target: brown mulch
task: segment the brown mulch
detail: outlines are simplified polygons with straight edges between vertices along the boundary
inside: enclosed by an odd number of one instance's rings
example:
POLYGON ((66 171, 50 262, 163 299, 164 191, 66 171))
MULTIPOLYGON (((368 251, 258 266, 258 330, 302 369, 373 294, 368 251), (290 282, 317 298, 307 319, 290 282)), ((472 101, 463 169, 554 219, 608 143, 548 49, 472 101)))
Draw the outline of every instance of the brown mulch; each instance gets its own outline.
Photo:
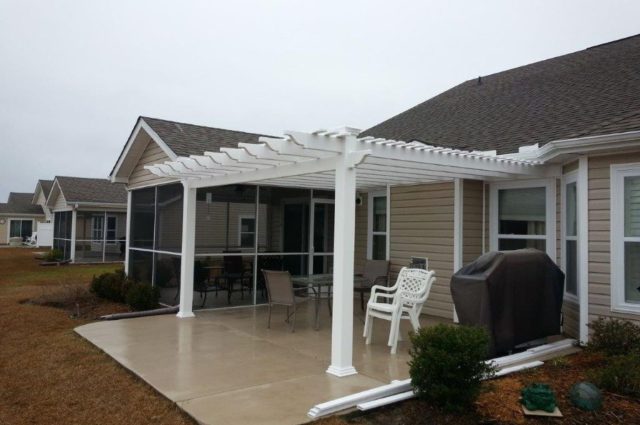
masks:
POLYGON ((86 290, 92 275, 114 270, 118 266, 110 265, 40 267, 33 257, 32 250, 1 248, 0 256, 0 424, 195 424, 177 406, 123 368, 112 359, 73 332, 74 328, 102 315, 127 310, 124 306, 98 300, 86 290))
POLYGON ((640 400, 605 392, 603 408, 596 412, 585 412, 574 407, 568 399, 569 390, 573 384, 587 379, 587 370, 600 367, 606 361, 599 356, 585 352, 581 352, 561 359, 547 361, 544 366, 483 383, 483 392, 477 401, 473 411, 462 414, 453 414, 440 411, 419 400, 411 400, 364 414, 356 412, 319 421, 318 425, 335 425, 358 424, 376 425, 445 424, 510 424, 568 424, 572 425, 633 424, 640 424, 640 400), (524 417, 519 399, 521 388, 532 383, 548 383, 556 394, 557 402, 563 418, 524 417))

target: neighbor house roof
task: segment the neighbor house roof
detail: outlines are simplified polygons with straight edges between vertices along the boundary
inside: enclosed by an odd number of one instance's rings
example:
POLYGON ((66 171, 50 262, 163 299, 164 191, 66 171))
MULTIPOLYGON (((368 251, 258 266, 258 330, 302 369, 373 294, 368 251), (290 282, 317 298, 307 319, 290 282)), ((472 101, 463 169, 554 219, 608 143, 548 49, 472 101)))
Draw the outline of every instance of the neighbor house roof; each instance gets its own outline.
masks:
POLYGON ((7 203, 0 203, 0 214, 14 214, 19 215, 23 214, 28 215, 44 215, 43 208, 39 205, 33 205, 32 201, 34 194, 32 193, 24 193, 10 192, 7 203))
POLYGON ((237 148, 238 143, 258 143, 258 138, 263 135, 251 133, 183 123, 142 116, 141 119, 145 121, 177 156, 186 156, 194 154, 201 155, 206 151, 216 150, 221 147, 237 148))
POLYGON ((500 153, 517 152, 518 147, 538 143, 542 145, 553 140, 584 136, 617 133, 640 129, 640 34, 569 54, 467 81, 365 131, 361 135, 409 141, 416 140, 429 144, 462 149, 496 150, 500 153))
POLYGON ((121 204, 126 205, 127 201, 127 193, 124 184, 118 183, 112 183, 107 179, 57 176, 55 180, 67 203, 85 203, 108 204, 121 204))
POLYGON ((54 182, 53 180, 44 180, 42 179, 38 181, 44 194, 45 198, 48 197, 54 182))

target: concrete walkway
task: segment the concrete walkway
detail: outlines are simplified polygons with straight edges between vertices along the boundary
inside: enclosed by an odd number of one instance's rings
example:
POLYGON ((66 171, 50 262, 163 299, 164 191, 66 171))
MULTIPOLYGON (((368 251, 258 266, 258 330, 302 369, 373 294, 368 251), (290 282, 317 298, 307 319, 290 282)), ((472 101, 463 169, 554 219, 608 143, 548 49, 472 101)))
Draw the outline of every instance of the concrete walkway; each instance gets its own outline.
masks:
MULTIPOLYGON (((362 337, 363 320, 358 304, 354 324, 354 364, 360 374, 339 379, 325 373, 330 361, 330 317, 324 307, 320 331, 313 330, 313 308, 305 308, 299 312, 295 333, 290 333, 284 321, 284 309, 274 309, 271 329, 266 328, 266 306, 197 312, 195 319, 178 319, 172 315, 93 323, 76 328, 76 332, 104 351, 178 405, 202 424, 297 424, 307 422, 306 412, 315 404, 408 377, 407 324, 403 323, 404 342, 400 342, 397 355, 390 355, 386 342, 388 335, 388 322, 376 321, 373 345, 366 346, 362 337)), ((435 321, 424 317, 424 326, 435 321)))

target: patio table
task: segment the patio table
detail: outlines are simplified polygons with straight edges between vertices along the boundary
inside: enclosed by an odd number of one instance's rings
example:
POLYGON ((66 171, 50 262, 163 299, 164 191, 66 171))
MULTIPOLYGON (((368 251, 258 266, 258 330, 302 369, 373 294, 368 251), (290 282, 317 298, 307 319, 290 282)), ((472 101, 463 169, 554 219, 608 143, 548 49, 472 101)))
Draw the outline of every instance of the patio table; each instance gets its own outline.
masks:
MULTIPOLYGON (((292 276, 292 283, 298 287, 307 287, 312 290, 315 296, 315 329, 318 330, 320 320, 319 315, 322 291, 322 287, 326 287, 328 295, 328 306, 330 315, 332 314, 331 307, 331 296, 333 285, 333 274, 315 274, 313 275, 302 275, 292 276)), ((354 276, 354 284, 359 283, 365 279, 361 276, 354 276)))

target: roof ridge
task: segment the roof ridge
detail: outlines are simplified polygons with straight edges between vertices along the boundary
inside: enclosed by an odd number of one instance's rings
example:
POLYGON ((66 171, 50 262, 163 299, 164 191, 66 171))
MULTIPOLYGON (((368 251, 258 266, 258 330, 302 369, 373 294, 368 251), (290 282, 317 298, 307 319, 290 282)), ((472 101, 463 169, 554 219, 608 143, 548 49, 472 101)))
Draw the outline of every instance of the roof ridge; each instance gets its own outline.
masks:
POLYGON ((275 137, 267 134, 250 132, 245 131, 226 128, 216 127, 198 124, 188 123, 184 122, 146 116, 141 115, 140 118, 144 120, 145 119, 155 120, 178 125, 185 125, 204 128, 230 132, 239 133, 250 135, 262 136, 275 137))
POLYGON ((636 34, 629 36, 625 37, 615 40, 603 43, 586 48, 585 50, 589 50, 594 49, 612 44, 613 44, 637 37, 640 37, 640 34, 636 34))

